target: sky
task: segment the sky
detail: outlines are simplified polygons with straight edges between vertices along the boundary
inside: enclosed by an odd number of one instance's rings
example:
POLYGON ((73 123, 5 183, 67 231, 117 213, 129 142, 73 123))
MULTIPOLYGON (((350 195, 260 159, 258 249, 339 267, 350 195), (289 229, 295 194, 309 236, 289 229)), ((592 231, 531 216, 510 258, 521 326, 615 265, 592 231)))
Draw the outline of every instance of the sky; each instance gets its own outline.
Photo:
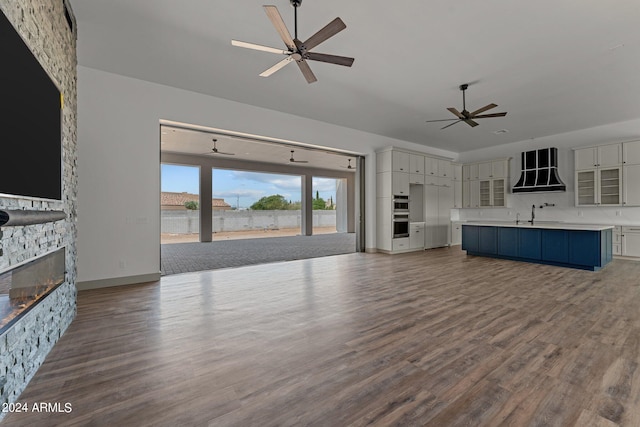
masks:
MULTIPOLYGON (((212 185, 214 198, 222 198, 233 207, 247 208, 262 197, 278 194, 293 202, 301 201, 301 176, 287 175, 220 169, 213 169, 212 185)), ((186 192, 199 195, 199 168, 196 167, 162 164, 161 190, 169 192, 186 192)), ((314 197, 317 189, 321 198, 327 200, 331 197, 336 201, 336 180, 331 178, 323 178, 313 177, 313 184, 314 197)))

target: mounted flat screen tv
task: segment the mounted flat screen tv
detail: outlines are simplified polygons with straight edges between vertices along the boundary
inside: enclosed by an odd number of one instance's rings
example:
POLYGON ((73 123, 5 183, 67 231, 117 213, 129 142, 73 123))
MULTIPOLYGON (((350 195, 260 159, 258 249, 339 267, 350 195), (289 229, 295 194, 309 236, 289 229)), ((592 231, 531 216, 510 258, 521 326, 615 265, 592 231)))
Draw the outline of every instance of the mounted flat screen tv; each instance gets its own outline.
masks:
POLYGON ((2 85, 0 100, 0 187, 0 195, 17 196, 57 200, 62 200, 62 104, 60 91, 4 14, 0 10, 0 81, 2 85))

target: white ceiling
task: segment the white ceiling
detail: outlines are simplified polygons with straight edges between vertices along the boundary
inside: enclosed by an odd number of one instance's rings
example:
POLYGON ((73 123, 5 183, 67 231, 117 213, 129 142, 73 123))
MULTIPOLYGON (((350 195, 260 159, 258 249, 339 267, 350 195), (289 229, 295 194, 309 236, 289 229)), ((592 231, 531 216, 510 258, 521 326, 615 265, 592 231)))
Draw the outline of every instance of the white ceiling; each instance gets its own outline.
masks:
MULTIPOLYGON (((221 1, 209 0, 70 0, 78 22, 78 58, 81 65, 297 115, 407 141, 460 152, 640 118, 640 0, 497 0, 365 1, 305 0, 299 10, 299 36, 304 40, 338 15, 348 27, 313 51, 356 57, 352 68, 310 61, 319 82, 308 85, 296 65, 289 65, 266 79, 257 75, 281 59, 278 55, 230 46, 231 39, 285 48, 262 8, 264 0, 221 1), (443 131, 440 123, 424 123, 428 120, 452 118, 446 107, 463 108, 459 84, 473 82, 467 93, 467 108, 471 111, 494 101, 499 107, 489 112, 508 111, 507 117, 478 120, 481 125, 472 129, 463 122, 443 131), (492 133, 505 128, 509 133, 492 133)), ((293 29, 293 10, 288 0, 269 0, 278 7, 291 33, 293 29)))

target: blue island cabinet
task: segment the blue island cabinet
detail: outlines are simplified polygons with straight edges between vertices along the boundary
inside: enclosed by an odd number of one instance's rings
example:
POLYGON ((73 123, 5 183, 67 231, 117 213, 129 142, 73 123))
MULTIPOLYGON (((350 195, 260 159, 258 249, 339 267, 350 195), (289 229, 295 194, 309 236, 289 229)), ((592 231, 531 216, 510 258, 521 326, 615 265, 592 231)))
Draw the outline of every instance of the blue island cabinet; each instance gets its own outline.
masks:
POLYGON ((592 230, 549 228, 526 226, 471 225, 463 224, 462 235, 462 248, 470 255, 485 256, 553 265, 596 271, 612 260, 612 229, 592 230))

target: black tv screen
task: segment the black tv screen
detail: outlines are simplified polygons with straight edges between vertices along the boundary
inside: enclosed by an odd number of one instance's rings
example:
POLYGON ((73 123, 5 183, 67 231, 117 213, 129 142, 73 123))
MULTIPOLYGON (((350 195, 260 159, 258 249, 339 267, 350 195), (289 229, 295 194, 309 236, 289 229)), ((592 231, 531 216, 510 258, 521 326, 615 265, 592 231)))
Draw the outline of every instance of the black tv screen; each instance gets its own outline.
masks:
POLYGON ((62 144, 61 119, 62 105, 60 91, 16 31, 4 13, 0 11, 0 82, 2 86, 0 101, 0 179, 0 194, 58 200, 62 200, 62 144))

